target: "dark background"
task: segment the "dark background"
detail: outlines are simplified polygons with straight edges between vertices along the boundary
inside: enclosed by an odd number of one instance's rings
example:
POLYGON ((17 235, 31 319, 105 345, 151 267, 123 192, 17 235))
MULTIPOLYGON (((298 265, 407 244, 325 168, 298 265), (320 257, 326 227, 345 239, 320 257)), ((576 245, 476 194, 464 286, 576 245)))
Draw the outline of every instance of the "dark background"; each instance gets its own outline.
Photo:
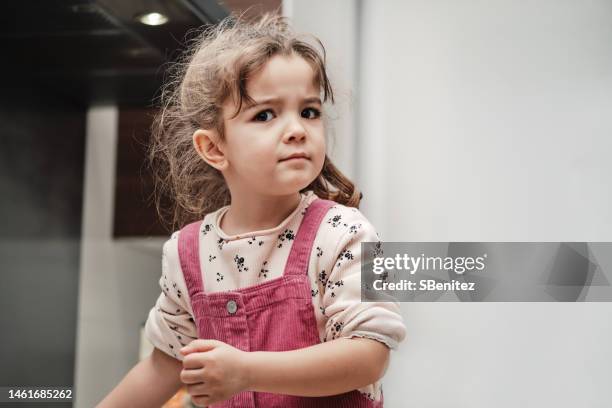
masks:
MULTIPOLYGON (((254 17, 262 12, 280 7, 280 1, 227 1, 222 4, 215 1, 186 0, 180 1, 122 0, 72 1, 49 0, 42 2, 15 2, 0 15, 0 42, 4 56, 0 69, 3 81, 0 99, 0 271, 2 294, 0 298, 0 386, 74 386, 74 376, 82 207, 87 109, 94 104, 111 104, 119 107, 114 237, 163 235, 167 233, 158 221, 150 201, 151 179, 143 168, 145 146, 159 88, 163 82, 166 65, 178 56, 190 31, 217 22, 230 13, 249 9, 247 16, 254 17), (169 22, 163 26, 149 27, 136 22, 135 15, 146 11, 161 11, 169 16, 169 22)), ((70 406, 56 402, 55 406, 70 406)))

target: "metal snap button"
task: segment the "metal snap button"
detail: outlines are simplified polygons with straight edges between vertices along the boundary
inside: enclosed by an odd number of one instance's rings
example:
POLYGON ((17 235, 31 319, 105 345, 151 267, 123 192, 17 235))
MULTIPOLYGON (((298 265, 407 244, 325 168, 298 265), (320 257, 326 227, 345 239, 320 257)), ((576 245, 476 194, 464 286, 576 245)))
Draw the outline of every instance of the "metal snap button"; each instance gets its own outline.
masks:
POLYGON ((226 305, 227 311, 231 314, 235 314, 237 310, 238 307, 236 302, 233 300, 229 300, 226 305))

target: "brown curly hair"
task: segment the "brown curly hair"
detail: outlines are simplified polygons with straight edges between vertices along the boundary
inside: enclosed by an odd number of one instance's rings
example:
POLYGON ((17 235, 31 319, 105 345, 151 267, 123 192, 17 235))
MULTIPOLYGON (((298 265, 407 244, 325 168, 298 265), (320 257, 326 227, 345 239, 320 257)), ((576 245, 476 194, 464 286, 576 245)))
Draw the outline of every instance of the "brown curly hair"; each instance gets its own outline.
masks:
MULTIPOLYGON (((258 21, 248 22, 241 17, 232 15, 216 25, 204 29, 191 41, 187 50, 177 62, 171 65, 168 73, 169 77, 161 91, 159 109, 153 120, 151 142, 148 152, 148 162, 155 178, 154 201, 162 221, 173 230, 195 220, 202 219, 204 215, 230 203, 230 192, 221 173, 201 159, 193 146, 192 136, 199 128, 216 130, 224 141, 224 126, 221 106, 227 97, 234 97, 239 103, 236 116, 240 110, 244 101, 252 101, 246 90, 247 77, 263 67, 270 58, 276 55, 298 55, 311 65, 315 73, 315 79, 322 92, 324 103, 329 99, 334 102, 333 92, 325 67, 325 49, 320 40, 312 36, 321 49, 322 57, 315 47, 294 33, 285 17, 266 13, 258 21)), ((326 154, 323 167, 317 178, 300 192, 311 190, 319 197, 335 201, 346 206, 358 207, 362 196, 352 182, 337 169, 326 154)))

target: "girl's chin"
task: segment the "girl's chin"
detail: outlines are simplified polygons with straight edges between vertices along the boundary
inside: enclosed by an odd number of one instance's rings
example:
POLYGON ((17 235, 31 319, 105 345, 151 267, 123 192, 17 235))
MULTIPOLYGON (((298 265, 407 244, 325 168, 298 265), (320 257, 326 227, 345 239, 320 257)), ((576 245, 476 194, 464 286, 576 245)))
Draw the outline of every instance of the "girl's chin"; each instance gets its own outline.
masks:
POLYGON ((307 187, 316 178, 305 177, 302 177, 289 180, 284 180, 274 184, 277 186, 274 190, 276 194, 282 195, 286 195, 300 191, 307 187))

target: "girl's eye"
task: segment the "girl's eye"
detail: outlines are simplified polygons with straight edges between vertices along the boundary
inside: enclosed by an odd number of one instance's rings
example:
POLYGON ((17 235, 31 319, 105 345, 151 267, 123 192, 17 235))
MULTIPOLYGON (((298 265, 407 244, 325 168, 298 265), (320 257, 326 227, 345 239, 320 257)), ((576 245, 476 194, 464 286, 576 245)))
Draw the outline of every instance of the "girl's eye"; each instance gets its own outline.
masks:
POLYGON ((302 117, 309 119, 315 119, 319 117, 320 117, 321 113, 318 109, 314 108, 307 108, 302 111, 302 117))
MULTIPOLYGON (((305 108, 301 113, 301 117, 308 119, 316 119, 320 117, 321 113, 318 109, 314 108, 305 108)), ((269 109, 260 112, 255 115, 254 121, 265 122, 271 120, 274 116, 273 112, 269 109)))
POLYGON ((264 110, 266 111, 259 112, 254 118, 255 121, 267 122, 267 121, 272 119, 272 111, 270 110, 264 110))

